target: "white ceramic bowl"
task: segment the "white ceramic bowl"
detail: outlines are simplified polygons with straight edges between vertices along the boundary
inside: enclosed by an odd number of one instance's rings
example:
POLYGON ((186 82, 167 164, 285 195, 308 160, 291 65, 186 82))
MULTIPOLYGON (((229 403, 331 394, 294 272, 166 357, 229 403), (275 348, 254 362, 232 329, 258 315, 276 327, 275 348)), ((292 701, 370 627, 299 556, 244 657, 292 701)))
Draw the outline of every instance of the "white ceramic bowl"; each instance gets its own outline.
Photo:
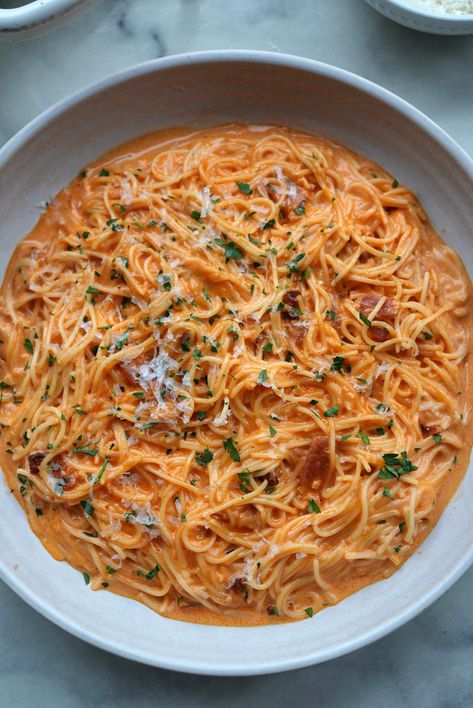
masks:
POLYGON ((407 0, 366 0, 368 4, 388 18, 412 29, 433 34, 456 35, 473 34, 473 14, 454 14, 443 12, 432 12, 411 3, 407 0))
MULTIPOLYGON (((268 53, 228 51, 193 54, 167 58, 128 69, 53 107, 29 124, 0 151, 0 239, 3 269, 14 246, 39 218, 38 205, 49 199, 87 163, 108 149, 145 132, 178 125, 205 126, 233 121, 286 124, 340 141, 376 161, 417 192, 441 234, 461 253, 471 273, 473 269, 473 240, 472 161, 450 137, 417 110, 384 89, 337 68, 300 58, 268 53)), ((238 628, 195 625, 162 618, 139 603, 104 592, 93 593, 84 585, 81 574, 51 558, 31 532, 22 511, 3 483, 0 487, 0 577, 28 603, 69 632, 117 654, 157 666, 198 673, 232 675, 268 673, 317 663, 356 649, 388 633, 417 614, 449 587, 473 561, 473 526, 471 519, 473 476, 470 472, 429 538, 392 578, 371 586, 309 620, 284 625, 238 628)))
POLYGON ((97 0, 25 0, 20 6, 0 10, 0 40, 13 41, 20 39, 28 39, 61 25, 97 0))

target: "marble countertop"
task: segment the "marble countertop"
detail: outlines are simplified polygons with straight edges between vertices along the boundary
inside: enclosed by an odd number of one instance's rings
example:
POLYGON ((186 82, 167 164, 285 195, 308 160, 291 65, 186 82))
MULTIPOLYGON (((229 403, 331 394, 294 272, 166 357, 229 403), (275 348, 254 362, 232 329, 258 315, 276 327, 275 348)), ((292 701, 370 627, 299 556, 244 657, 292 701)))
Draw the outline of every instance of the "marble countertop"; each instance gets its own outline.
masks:
MULTIPOLYGON (((27 42, 0 45, 0 145, 50 104, 104 76, 126 66, 173 53, 207 49, 232 48, 264 49, 303 55, 340 66, 387 87, 425 112, 473 155, 473 37, 424 36, 386 20, 360 0, 162 0, 98 0, 95 6, 64 27, 27 42)), ((168 707, 300 706, 310 702, 327 707, 398 705, 416 708, 459 708, 473 705, 473 612, 473 568, 444 596, 414 620, 376 644, 320 666, 267 677, 228 679, 188 676, 138 665, 102 652, 69 635, 37 614, 0 582, 0 704, 11 707, 155 706, 168 707)), ((12 0, 0 0, 1 7, 21 4, 12 0)))

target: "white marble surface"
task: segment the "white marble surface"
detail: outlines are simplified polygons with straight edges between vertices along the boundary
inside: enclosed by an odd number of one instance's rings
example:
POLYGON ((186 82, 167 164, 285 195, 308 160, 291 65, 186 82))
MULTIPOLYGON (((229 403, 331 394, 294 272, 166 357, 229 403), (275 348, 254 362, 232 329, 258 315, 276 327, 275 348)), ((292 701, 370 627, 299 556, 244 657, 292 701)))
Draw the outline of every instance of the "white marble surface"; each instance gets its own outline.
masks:
MULTIPOLYGON (((51 103, 122 67, 167 54, 203 49, 248 48, 282 51, 319 59, 353 71, 389 88, 421 109, 450 133, 468 151, 473 155, 473 37, 438 37, 418 34, 385 20, 359 0, 102 0, 97 6, 63 28, 27 42, 0 45, 0 144, 51 103)), ((225 679, 185 676, 133 664, 86 645, 44 620, 0 583, 0 705, 77 708, 87 706, 231 707, 236 706, 280 707, 316 704, 329 707, 374 706, 417 708, 456 708, 473 706, 473 616, 471 610, 473 595, 473 573, 472 569, 441 599, 411 623, 370 647, 324 665, 271 677, 225 679)), ((1 7, 13 4, 13 0, 0 0, 1 7)))

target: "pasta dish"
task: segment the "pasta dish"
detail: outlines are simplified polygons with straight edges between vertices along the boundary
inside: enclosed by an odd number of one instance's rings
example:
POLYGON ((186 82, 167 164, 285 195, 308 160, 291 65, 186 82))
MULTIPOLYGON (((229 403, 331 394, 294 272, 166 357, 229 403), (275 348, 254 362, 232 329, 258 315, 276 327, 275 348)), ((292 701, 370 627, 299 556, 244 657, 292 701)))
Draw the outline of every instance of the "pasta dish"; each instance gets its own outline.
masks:
POLYGON ((253 624, 308 618, 368 584, 391 575, 423 541, 458 485, 469 461, 471 284, 459 257, 436 234, 415 195, 378 165, 333 142, 282 127, 229 125, 207 130, 176 129, 141 138, 119 148, 87 167, 45 209, 38 223, 14 251, 0 294, 0 462, 8 483, 27 516, 32 529, 53 557, 73 565, 93 590, 105 589, 137 600, 165 616, 198 622, 253 624))

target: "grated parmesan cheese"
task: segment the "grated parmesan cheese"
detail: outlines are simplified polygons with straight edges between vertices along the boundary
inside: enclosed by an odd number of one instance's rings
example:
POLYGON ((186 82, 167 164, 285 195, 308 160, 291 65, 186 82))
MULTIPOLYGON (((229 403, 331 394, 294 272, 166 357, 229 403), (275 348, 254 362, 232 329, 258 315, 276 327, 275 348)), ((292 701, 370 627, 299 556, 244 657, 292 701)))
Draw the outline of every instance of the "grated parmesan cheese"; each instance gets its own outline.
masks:
POLYGON ((152 359, 148 363, 140 365, 137 376, 139 384, 147 391, 152 382, 156 387, 156 395, 158 402, 163 402, 161 391, 163 386, 167 389, 172 382, 169 377, 169 372, 176 371, 179 367, 178 362, 171 358, 164 352, 160 350, 159 354, 152 359))
POLYGON ((451 14, 456 15, 469 14, 473 14, 473 0, 409 0, 409 3, 425 10, 440 14, 451 14))
POLYGON ((378 365, 374 373, 374 377, 372 378, 376 379, 384 374, 389 370, 390 366, 391 365, 387 362, 383 362, 382 364, 378 365))
POLYGON ((225 396, 222 410, 220 414, 214 419, 214 425, 218 427, 225 425, 227 423, 228 419, 232 413, 230 406, 229 397, 225 396))

